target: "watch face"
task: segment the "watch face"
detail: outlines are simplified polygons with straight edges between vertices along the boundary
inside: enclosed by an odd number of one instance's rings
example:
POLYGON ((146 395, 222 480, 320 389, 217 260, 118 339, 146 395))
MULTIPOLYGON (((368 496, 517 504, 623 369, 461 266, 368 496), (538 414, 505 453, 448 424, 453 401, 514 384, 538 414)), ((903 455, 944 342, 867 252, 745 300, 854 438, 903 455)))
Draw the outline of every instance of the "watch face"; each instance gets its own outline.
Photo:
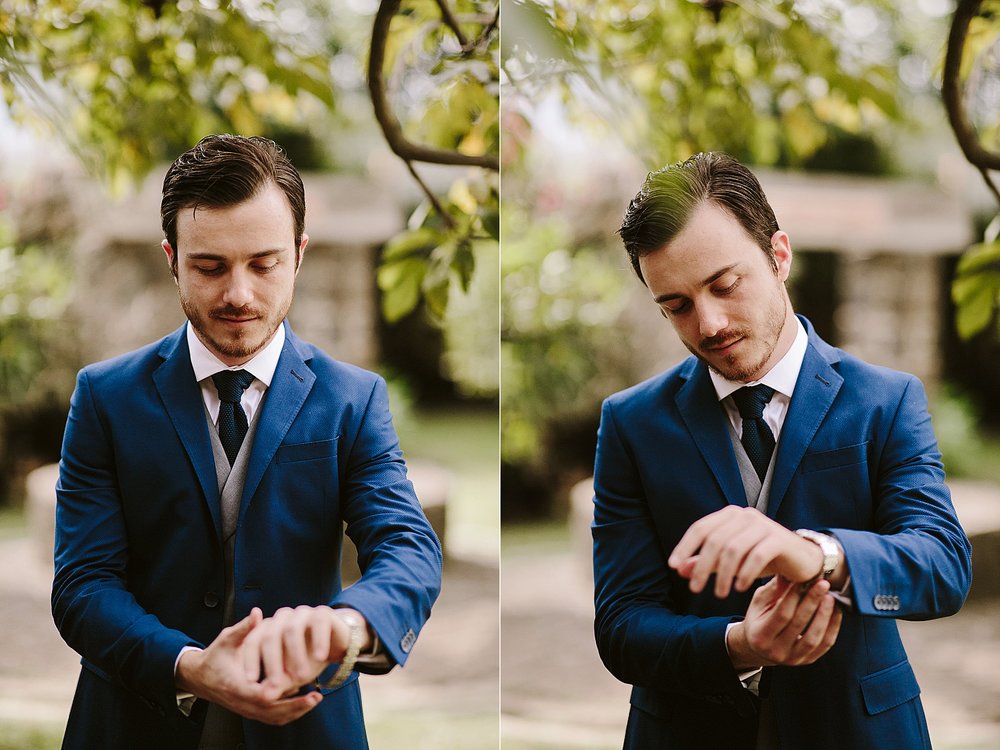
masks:
POLYGON ((840 554, 839 549, 834 539, 828 535, 806 529, 799 529, 796 533, 803 537, 817 544, 820 548, 824 556, 822 576, 828 578, 832 575, 839 562, 840 554))

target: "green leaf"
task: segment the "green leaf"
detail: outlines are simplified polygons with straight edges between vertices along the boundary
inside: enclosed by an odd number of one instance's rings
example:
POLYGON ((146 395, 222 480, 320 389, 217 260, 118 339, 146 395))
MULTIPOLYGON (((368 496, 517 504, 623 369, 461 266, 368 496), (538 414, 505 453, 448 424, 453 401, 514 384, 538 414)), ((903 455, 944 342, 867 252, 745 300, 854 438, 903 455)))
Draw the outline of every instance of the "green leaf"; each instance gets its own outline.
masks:
POLYGON ((992 319, 996 302, 1000 293, 1000 273, 981 273, 974 276, 957 279, 952 286, 952 296, 957 305, 956 316, 956 327, 959 334, 963 339, 969 339, 987 327, 992 319))
POLYGON ((960 276, 977 273, 992 266, 1000 267, 1000 242, 974 244, 962 255, 955 273, 960 276))
POLYGON ((440 320, 444 317, 448 305, 450 286, 449 280, 445 278, 424 289, 424 299, 428 310, 435 319, 440 320))
POLYGON ((420 299, 421 287, 427 267, 421 259, 408 258, 382 266, 377 271, 378 286, 382 291, 382 306, 383 314, 388 322, 392 323, 396 322, 414 310, 420 299))
POLYGON ((500 240, 500 213, 498 209, 482 211, 481 220, 483 228, 491 238, 499 242, 500 240))
POLYGON ((383 263, 419 254, 425 256, 441 241, 440 232, 430 227, 420 227, 413 230, 405 231, 395 236, 385 245, 382 255, 383 263))
POLYGON ((467 239, 462 239, 458 243, 451 261, 451 268, 455 273, 458 278, 463 292, 468 292, 473 273, 475 269, 475 257, 473 251, 472 243, 467 239))

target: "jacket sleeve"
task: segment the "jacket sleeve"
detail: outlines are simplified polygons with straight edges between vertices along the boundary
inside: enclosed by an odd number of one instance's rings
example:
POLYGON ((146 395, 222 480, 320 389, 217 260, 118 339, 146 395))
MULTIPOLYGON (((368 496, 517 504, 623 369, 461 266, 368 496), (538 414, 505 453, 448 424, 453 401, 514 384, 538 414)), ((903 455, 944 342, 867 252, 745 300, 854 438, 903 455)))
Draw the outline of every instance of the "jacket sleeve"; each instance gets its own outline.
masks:
POLYGON ((148 701, 166 708, 177 708, 173 666, 182 646, 198 644, 181 632, 163 626, 157 618, 144 610, 127 588, 128 540, 116 475, 115 452, 85 370, 78 376, 64 436, 58 483, 55 534, 55 567, 51 603, 55 624, 65 641, 82 656, 86 665, 148 701))
POLYGON ((672 609, 671 579, 666 556, 658 537, 635 462, 617 427, 610 401, 605 401, 599 429, 595 471, 595 509, 593 522, 595 597, 595 633, 599 654, 612 675, 625 683, 708 698, 735 695, 744 691, 728 656, 724 638, 727 625, 736 618, 725 616, 702 617, 680 614, 672 609))
POLYGON ((873 478, 872 529, 868 531, 838 528, 826 529, 842 543, 851 577, 852 597, 856 611, 863 615, 921 620, 950 615, 958 611, 965 600, 971 584, 971 545, 959 522, 951 501, 923 387, 916 378, 909 378, 876 459, 877 470, 873 478))
MULTIPOLYGON (((420 505, 411 482, 406 478, 406 469, 390 414, 386 384, 382 378, 377 378, 353 440, 342 482, 342 501, 347 534, 356 545, 362 577, 335 597, 331 605, 352 607, 366 617, 393 663, 403 664, 440 591, 442 560, 441 546, 420 505)), ((359 663, 359 671, 387 671, 379 668, 367 669, 359 663)))

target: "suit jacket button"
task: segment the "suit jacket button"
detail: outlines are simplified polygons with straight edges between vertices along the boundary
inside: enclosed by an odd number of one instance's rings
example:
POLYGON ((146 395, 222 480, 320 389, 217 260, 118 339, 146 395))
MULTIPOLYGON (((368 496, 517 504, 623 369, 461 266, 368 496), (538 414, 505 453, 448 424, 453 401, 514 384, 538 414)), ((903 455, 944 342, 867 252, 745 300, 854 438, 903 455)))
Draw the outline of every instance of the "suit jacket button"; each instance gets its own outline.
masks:
POLYGON ((405 653, 409 653, 416 640, 416 635, 412 629, 408 629, 401 640, 400 645, 401 650, 405 653))
POLYGON ((218 595, 213 591, 208 591, 204 596, 203 601, 204 605, 208 608, 214 608, 218 606, 220 600, 218 595))

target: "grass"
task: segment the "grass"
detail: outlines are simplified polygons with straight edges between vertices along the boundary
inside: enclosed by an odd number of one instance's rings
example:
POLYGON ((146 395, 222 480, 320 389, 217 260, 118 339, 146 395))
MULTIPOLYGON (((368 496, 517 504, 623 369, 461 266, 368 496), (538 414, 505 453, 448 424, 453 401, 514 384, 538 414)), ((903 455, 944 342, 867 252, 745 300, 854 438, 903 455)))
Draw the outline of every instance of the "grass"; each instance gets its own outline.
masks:
POLYGON ((58 750, 61 744, 63 732, 61 727, 54 727, 50 725, 38 725, 9 721, 0 723, 0 750, 58 750))
POLYGON ((569 523, 565 521, 543 521, 541 522, 510 524, 504 526, 502 532, 502 557, 511 557, 541 553, 552 553, 570 550, 572 542, 569 523))
POLYGON ((499 554, 499 421, 496 407, 461 407, 450 411, 418 411, 400 427, 400 441, 406 456, 431 461, 450 471, 454 479, 448 506, 447 544, 452 551, 496 558, 499 554))
POLYGON ((497 713, 487 713, 476 715, 437 714, 425 712, 397 713, 390 719, 382 721, 365 721, 371 750, 396 750, 401 747, 410 750, 496 750, 499 746, 499 722, 497 713))
MULTIPOLYGON (((403 712, 382 720, 368 720, 366 724, 371 750, 395 750, 400 747, 409 750, 497 750, 499 743, 498 715, 491 713, 462 716, 416 712, 411 713, 403 712)), ((16 722, 0 722, 0 750, 59 750, 62 738, 62 728, 16 722)))

